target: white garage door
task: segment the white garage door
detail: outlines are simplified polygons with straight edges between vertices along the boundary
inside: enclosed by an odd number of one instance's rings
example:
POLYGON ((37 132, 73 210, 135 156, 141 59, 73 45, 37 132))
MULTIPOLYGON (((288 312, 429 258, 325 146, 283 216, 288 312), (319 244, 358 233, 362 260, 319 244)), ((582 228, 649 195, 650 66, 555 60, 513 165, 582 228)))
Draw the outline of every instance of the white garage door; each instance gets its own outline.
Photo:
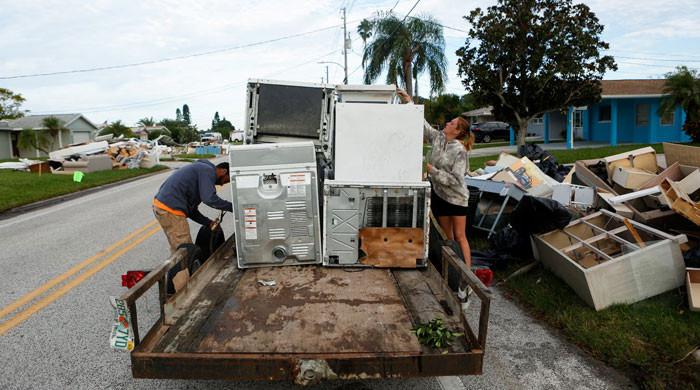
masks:
POLYGON ((77 143, 90 142, 90 133, 88 132, 74 132, 73 135, 73 143, 77 143))

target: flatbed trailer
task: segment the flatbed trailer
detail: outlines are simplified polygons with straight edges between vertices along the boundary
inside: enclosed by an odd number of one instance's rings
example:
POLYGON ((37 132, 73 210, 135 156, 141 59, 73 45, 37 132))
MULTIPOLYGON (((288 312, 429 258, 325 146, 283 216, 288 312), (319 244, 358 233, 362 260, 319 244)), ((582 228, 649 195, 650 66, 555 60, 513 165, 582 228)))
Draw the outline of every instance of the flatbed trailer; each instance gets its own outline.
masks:
POLYGON ((161 265, 149 273, 122 296, 130 311, 135 347, 131 353, 132 373, 135 378, 194 379, 291 381, 305 386, 329 379, 399 378, 425 376, 476 375, 482 373, 491 295, 484 285, 448 247, 442 247, 441 272, 432 265, 423 270, 357 269, 303 266, 237 269, 234 240, 230 238, 194 273, 185 287, 169 298, 166 293, 168 269, 186 260, 186 250, 180 249, 161 265), (443 318, 447 327, 465 335, 455 340, 449 348, 440 350, 421 345, 412 330, 416 325, 428 322, 437 317, 443 318), (143 338, 139 338, 136 302, 151 287, 159 288, 160 317, 143 338), (455 294, 448 286, 448 277, 454 285, 455 276, 473 288, 472 300, 478 299, 481 304, 475 333, 455 294), (275 281, 274 287, 261 281, 275 281))

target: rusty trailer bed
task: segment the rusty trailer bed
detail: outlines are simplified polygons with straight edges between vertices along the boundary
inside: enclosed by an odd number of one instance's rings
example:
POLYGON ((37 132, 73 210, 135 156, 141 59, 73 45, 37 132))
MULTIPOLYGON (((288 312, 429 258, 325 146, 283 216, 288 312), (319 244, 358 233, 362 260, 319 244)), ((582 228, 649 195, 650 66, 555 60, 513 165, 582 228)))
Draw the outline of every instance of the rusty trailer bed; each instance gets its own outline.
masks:
POLYGON ((165 292, 167 270, 185 258, 185 250, 179 251, 122 296, 130 308, 132 326, 138 330, 136 300, 157 282, 160 292, 161 316, 141 341, 136 333, 136 346, 131 355, 133 377, 140 378, 255 380, 286 380, 301 384, 310 384, 325 379, 381 378, 481 374, 490 302, 489 292, 448 247, 443 248, 442 275, 431 266, 424 270, 348 269, 313 266, 297 266, 241 270, 237 268, 233 240, 228 240, 192 277, 184 289, 167 299, 165 292), (466 334, 456 340, 448 350, 437 350, 421 345, 411 330, 418 324, 427 322, 436 317, 444 318, 447 326, 466 334), (471 328, 454 294, 447 286, 448 272, 455 272, 474 289, 481 303, 477 335, 471 328), (258 282, 275 280, 275 286, 267 286, 258 282))

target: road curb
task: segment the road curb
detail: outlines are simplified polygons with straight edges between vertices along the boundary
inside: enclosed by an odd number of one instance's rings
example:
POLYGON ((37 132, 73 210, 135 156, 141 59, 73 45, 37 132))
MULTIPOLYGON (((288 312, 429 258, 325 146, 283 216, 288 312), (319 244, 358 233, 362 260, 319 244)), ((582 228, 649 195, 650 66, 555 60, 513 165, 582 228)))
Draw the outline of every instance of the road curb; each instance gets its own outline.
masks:
POLYGON ((128 183, 143 179, 172 170, 172 168, 168 168, 146 174, 99 186, 90 188, 67 194, 43 200, 20 206, 1 212, 0 213, 0 220, 4 220, 29 212, 48 207, 85 196, 97 192, 128 183))

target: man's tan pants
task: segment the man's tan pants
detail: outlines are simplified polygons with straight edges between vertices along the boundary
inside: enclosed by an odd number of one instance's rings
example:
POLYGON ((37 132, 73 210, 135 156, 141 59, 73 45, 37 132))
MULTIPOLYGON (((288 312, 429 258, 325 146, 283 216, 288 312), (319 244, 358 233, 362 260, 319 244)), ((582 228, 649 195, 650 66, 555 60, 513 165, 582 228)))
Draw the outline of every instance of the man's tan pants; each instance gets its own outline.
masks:
POLYGON ((166 236, 170 246, 171 253, 173 253, 177 250, 178 246, 184 243, 192 243, 192 239, 190 233, 190 228, 186 217, 178 216, 154 206, 153 209, 156 219, 160 224, 166 236))

